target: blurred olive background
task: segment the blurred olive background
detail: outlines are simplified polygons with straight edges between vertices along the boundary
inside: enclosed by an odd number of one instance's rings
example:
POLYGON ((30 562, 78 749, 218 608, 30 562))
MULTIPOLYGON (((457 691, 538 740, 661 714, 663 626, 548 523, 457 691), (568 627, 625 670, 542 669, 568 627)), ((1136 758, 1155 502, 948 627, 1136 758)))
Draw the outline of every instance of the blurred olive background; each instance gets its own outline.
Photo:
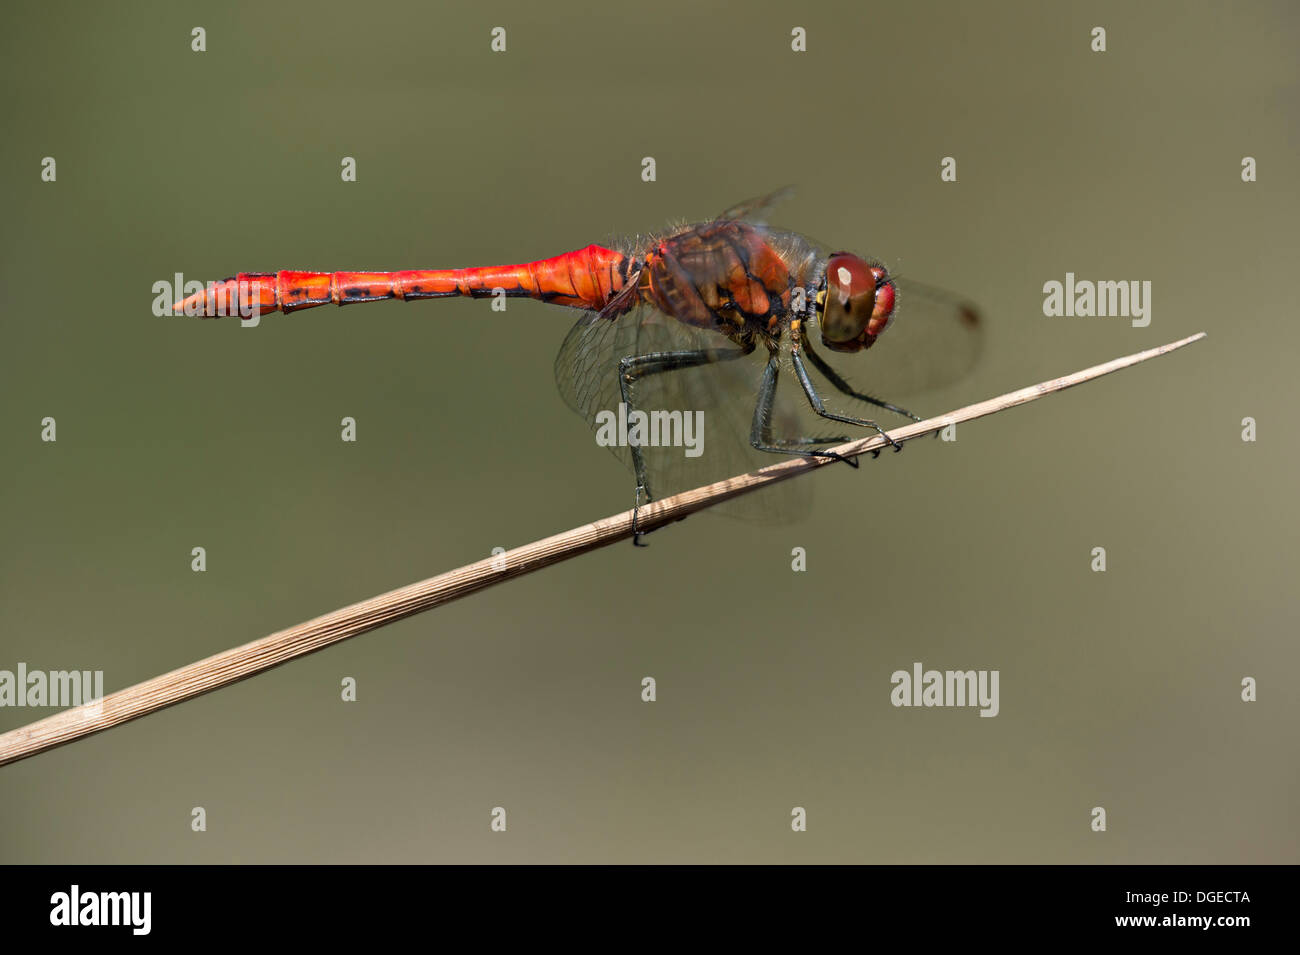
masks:
MULTIPOLYGON (((793 183, 777 221, 969 296, 988 314, 985 358, 974 375, 927 401, 923 410, 950 408, 1206 329, 1209 339, 1178 354, 962 428, 958 438, 805 479, 816 500, 808 521, 771 527, 702 515, 652 537, 647 551, 617 545, 389 627, 144 719, 0 770, 0 859, 7 862, 1294 862, 1299 859, 1296 436, 1297 11, 1292 4, 730 4, 664 0, 638 5, 487 3, 5 5, 0 440, 0 668, 103 669, 110 692, 351 602, 628 507, 632 480, 555 394, 551 361, 573 318, 536 302, 393 302, 265 316, 259 328, 152 315, 154 281, 222 278, 241 270, 441 267, 526 260, 716 212, 745 197, 793 183), (1001 670, 1001 713, 891 707, 889 676, 912 665, 1001 670), (1042 283, 1078 277, 1152 281, 1153 320, 1044 318, 1042 283), (941 157, 957 157, 959 182, 939 182, 941 157), (338 440, 342 416, 360 423, 355 445, 338 440), (1089 831, 1092 806, 1107 808, 1108 832, 1089 831), (1258 159, 1259 182, 1241 182, 1242 156, 1258 159), (808 832, 790 832, 791 807, 807 808, 808 832), (489 831, 494 806, 508 809, 508 833, 489 831), (1108 52, 1089 51, 1092 27, 1107 28, 1108 52), (1239 701, 1245 676, 1259 680, 1259 702, 1239 701), (357 158, 358 182, 341 182, 341 157, 357 158), (642 677, 658 680, 658 702, 640 702, 642 677), (57 418, 57 444, 40 442, 43 417, 57 418), (1090 571, 1092 547, 1107 548, 1108 572, 1090 571), (192 807, 207 809, 208 832, 190 832, 192 807), (359 702, 339 702, 345 677, 358 680, 359 702), (807 53, 790 52, 792 28, 807 29, 807 53), (192 547, 207 548, 207 572, 190 571, 192 547), (1240 440, 1245 416, 1258 419, 1258 443, 1240 440), (57 159, 57 182, 39 180, 44 156, 57 159), (643 156, 657 159, 657 182, 640 180, 643 156), (791 572, 794 547, 807 548, 808 572, 791 572), (192 28, 206 29, 206 53, 190 51, 192 28), (489 50, 496 26, 507 29, 507 52, 489 50)), ((3 708, 0 731, 50 712, 3 708)))

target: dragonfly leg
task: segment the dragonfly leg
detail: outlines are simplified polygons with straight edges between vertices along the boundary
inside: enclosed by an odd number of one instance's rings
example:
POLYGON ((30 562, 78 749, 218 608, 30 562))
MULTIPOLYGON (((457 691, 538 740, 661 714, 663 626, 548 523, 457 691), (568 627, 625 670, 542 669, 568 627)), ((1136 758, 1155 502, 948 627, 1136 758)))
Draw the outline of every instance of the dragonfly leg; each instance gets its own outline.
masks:
POLYGON ((632 524, 632 541, 634 546, 639 547, 648 547, 648 544, 644 543, 642 538, 646 535, 638 530, 638 518, 642 495, 644 488, 639 483, 635 490, 634 504, 632 524))
MULTIPOLYGON (((791 356, 795 373, 812 408, 821 417, 840 422, 874 429, 879 434, 897 451, 901 450, 902 445, 895 441, 874 421, 835 413, 827 411, 823 401, 816 391, 807 372, 798 349, 791 349, 791 356)), ((880 449, 873 451, 873 457, 877 457, 880 449)))
POLYGON ((767 452, 826 458, 845 462, 855 468, 859 466, 857 461, 834 452, 811 449, 807 445, 847 441, 848 437, 840 436, 821 438, 806 436, 797 436, 774 440, 771 431, 771 414, 774 402, 779 369, 779 356, 773 355, 769 360, 763 372, 751 430, 750 443, 755 449, 767 452))
POLYGON ((843 394, 917 421, 923 420, 921 417, 907 410, 880 399, 855 390, 811 347, 811 343, 805 339, 801 349, 808 357, 812 363, 831 384, 843 394))
POLYGON ((783 444, 791 446, 812 446, 816 445, 845 443, 850 440, 849 436, 843 435, 832 435, 830 436, 793 436, 782 439, 783 444))
MULTIPOLYGON (((619 362, 619 381, 621 397, 629 415, 635 408, 633 387, 638 380, 656 374, 740 358, 749 354, 754 347, 751 343, 746 347, 654 352, 621 358, 619 362)), ((641 540, 645 535, 637 530, 637 519, 643 491, 647 503, 654 499, 650 488, 643 450, 634 443, 630 447, 637 485, 633 516, 633 545, 646 546, 641 540)))

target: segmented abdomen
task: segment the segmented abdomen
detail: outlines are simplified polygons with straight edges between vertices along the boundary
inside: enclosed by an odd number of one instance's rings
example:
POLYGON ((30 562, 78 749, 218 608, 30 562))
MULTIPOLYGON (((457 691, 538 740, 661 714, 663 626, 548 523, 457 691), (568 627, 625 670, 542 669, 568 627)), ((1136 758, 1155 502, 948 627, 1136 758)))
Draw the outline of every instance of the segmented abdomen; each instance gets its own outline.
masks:
POLYGON ((543 260, 513 265, 456 269, 379 272, 313 272, 284 270, 273 273, 242 273, 188 297, 172 306, 174 312, 209 316, 244 314, 252 307, 259 312, 290 311, 332 303, 341 305, 395 298, 414 299, 458 296, 487 297, 499 290, 507 296, 524 296, 577 308, 600 309, 624 286, 627 277, 628 259, 621 253, 592 244, 584 248, 543 260))

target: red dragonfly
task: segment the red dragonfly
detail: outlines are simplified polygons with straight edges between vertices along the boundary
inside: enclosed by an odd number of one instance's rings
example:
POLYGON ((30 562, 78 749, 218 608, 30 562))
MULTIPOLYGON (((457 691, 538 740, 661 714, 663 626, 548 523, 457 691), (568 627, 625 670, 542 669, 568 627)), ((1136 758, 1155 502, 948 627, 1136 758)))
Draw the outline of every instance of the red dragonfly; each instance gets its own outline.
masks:
POLYGON ((546 259, 515 265, 387 272, 309 272, 241 273, 175 304, 177 314, 205 315, 282 311, 392 299, 507 296, 532 298, 584 311, 561 346, 554 368, 561 395, 635 472, 637 504, 770 463, 771 453, 842 458, 820 446, 846 442, 848 435, 809 433, 817 418, 887 434, 874 419, 830 410, 815 385, 810 368, 841 395, 877 410, 917 420, 918 416, 882 397, 890 384, 909 392, 939 386, 960 377, 976 362, 981 324, 973 309, 944 292, 895 280, 881 263, 844 251, 827 252, 802 235, 770 229, 759 217, 779 194, 737 205, 716 218, 641 241, 594 245, 546 259), (857 390, 815 350, 809 328, 816 327, 821 346, 838 353, 865 352, 894 324, 911 332, 890 333, 899 343, 894 352, 869 365, 873 393, 857 390), (808 405, 801 417, 789 400, 777 401, 778 380, 793 376, 808 405), (897 306, 906 297, 905 321, 894 323, 897 306), (702 440, 705 420, 712 440, 702 440))

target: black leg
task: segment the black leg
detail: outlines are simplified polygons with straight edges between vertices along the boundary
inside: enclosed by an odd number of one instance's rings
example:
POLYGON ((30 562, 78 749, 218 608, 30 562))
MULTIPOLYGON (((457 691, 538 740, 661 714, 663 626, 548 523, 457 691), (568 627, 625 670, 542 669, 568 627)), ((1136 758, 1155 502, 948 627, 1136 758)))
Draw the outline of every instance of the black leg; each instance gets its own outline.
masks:
POLYGON ((773 438, 771 432, 771 415, 778 380, 779 360, 777 355, 773 355, 766 365, 760 385, 751 431, 750 442, 754 448, 766 452, 826 458, 845 462, 856 469, 857 461, 834 452, 808 449, 807 445, 823 443, 848 441, 847 437, 842 436, 823 438, 799 436, 778 440, 773 438))
POLYGON ((851 397, 912 419, 919 422, 923 419, 907 410, 877 398, 855 390, 828 364, 812 348, 806 337, 801 347, 812 363, 825 378, 840 392, 851 397))
POLYGON ((638 530, 638 517, 643 487, 638 484, 635 491, 632 527, 632 542, 635 547, 648 547, 642 540, 645 535, 638 530))
MULTIPOLYGON (((871 420, 842 415, 827 411, 823 401, 814 388, 802 361, 798 348, 791 348, 791 356, 796 375, 814 411, 820 416, 836 421, 874 429, 896 451, 901 450, 901 445, 896 442, 875 422, 871 420)), ((878 456, 879 448, 873 453, 873 457, 878 456)))
MULTIPOLYGON (((734 348, 716 348, 692 350, 657 352, 621 358, 619 364, 619 383, 622 400, 629 414, 635 409, 632 392, 635 381, 652 375, 740 358, 752 353, 754 345, 751 343, 734 348)), ((637 485, 633 516, 633 546, 646 546, 641 539, 644 535, 637 530, 637 517, 643 491, 647 502, 653 500, 642 449, 637 445, 630 445, 637 485)))

